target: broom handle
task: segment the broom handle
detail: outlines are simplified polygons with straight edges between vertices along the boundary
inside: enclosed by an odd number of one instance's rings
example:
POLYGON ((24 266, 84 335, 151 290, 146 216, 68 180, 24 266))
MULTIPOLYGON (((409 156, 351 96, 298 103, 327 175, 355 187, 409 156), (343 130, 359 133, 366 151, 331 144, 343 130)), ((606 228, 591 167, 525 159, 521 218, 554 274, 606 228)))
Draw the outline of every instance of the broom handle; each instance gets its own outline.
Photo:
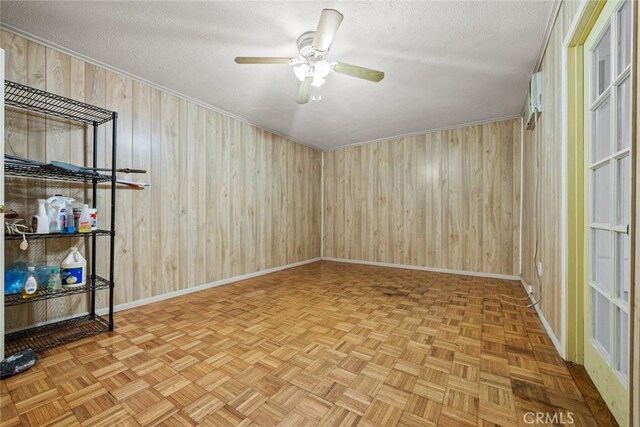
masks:
MULTIPOLYGON (((116 169, 116 172, 129 173, 146 173, 146 170, 140 169, 120 168, 122 169, 116 169)), ((113 170, 109 168, 82 168, 86 170, 103 171, 111 172, 113 170)))

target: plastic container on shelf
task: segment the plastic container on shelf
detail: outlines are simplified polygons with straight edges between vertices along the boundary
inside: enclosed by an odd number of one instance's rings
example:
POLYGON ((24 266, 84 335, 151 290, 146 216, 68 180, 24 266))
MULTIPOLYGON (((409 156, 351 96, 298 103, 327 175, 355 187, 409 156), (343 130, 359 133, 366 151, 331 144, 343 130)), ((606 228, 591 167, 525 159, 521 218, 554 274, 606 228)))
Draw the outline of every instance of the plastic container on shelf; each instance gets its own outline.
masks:
POLYGON ((28 266, 27 271, 26 278, 22 290, 22 294, 23 298, 29 298, 33 297, 37 294, 38 290, 38 283, 35 276, 35 266, 28 266))
POLYGON ((62 287, 76 287, 86 285, 86 259, 79 253, 78 248, 74 246, 71 248, 69 253, 61 264, 61 271, 62 287))
POLYGON ((48 288, 51 289, 58 290, 62 289, 61 282, 61 278, 59 268, 55 267, 51 268, 51 273, 48 282, 48 288))
POLYGON ((92 227, 91 226, 90 210, 87 204, 85 204, 82 209, 79 221, 79 230, 77 230, 81 233, 86 233, 91 232, 92 227))

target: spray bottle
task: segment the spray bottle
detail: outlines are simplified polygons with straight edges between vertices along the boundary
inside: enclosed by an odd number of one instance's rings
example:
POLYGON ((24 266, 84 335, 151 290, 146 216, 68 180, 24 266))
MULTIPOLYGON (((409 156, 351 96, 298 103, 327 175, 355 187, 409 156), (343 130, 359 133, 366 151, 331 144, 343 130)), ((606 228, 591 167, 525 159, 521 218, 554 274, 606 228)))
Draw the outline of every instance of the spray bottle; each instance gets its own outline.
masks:
POLYGON ((49 232, 61 232, 64 228, 64 223, 66 220, 66 207, 65 198, 60 194, 56 194, 48 199, 47 198, 47 202, 50 207, 49 214, 49 232))
POLYGON ((86 233, 91 232, 91 221, 89 211, 88 204, 84 204, 81 212, 79 226, 79 230, 77 230, 81 233, 86 233))
POLYGON ((46 199, 38 199, 38 214, 33 216, 32 225, 34 233, 39 234, 49 234, 49 217, 47 213, 46 204, 46 199))
POLYGON ((76 200, 71 197, 65 197, 65 206, 64 210, 65 216, 64 226, 61 232, 64 233, 73 233, 76 231, 74 223, 75 224, 72 203, 76 200))

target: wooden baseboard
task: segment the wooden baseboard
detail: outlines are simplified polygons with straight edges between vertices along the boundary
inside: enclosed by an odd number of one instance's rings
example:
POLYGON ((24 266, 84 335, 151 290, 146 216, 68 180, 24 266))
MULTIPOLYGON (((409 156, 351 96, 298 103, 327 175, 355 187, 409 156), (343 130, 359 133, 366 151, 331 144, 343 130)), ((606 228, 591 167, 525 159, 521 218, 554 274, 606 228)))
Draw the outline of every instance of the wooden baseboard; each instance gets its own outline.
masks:
POLYGON ((358 264, 386 267, 407 269, 452 274, 464 275, 478 277, 512 280, 520 280, 520 276, 500 274, 479 272, 475 272, 460 270, 447 269, 400 264, 398 264, 377 262, 328 257, 322 257, 322 260, 327 261, 358 264))
MULTIPOLYGON (((207 289, 232 283, 272 273, 315 262, 322 260, 318 257, 307 260, 268 269, 216 281, 201 285, 188 288, 151 297, 141 299, 113 306, 115 312, 137 307, 148 304, 176 297, 207 289)), ((95 310, 97 314, 102 315, 108 314, 108 308, 95 310)))
MULTIPOLYGON (((552 341, 556 349, 561 357, 566 360, 566 356, 562 344, 547 321, 543 313, 540 309, 537 303, 534 307, 545 329, 552 341)), ((528 295, 528 284, 523 280, 525 279, 520 278, 520 281, 528 295)), ((532 303, 536 301, 534 299, 530 294, 529 296, 532 302, 532 303)))

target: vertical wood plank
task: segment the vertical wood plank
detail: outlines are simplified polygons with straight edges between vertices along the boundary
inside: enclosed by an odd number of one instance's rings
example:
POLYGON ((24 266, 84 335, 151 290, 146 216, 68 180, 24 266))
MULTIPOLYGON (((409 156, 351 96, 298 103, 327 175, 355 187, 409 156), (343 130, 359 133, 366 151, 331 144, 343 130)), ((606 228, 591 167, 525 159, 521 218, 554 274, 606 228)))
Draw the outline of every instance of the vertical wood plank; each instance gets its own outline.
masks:
POLYGON ((162 293, 170 292, 177 289, 180 281, 179 262, 179 248, 178 244, 179 234, 178 222, 180 221, 179 213, 175 206, 175 201, 179 199, 179 184, 176 178, 179 162, 179 122, 180 111, 179 100, 174 96, 161 92, 161 168, 160 185, 162 196, 161 202, 162 246, 162 277, 162 293))
POLYGON ((207 138, 207 112, 203 107, 197 106, 195 113, 197 116, 197 133, 194 152, 195 158, 193 164, 189 165, 192 168, 191 172, 197 192, 193 208, 197 211, 195 225, 195 258, 196 268, 194 280, 188 283, 189 286, 208 283, 207 272, 208 258, 209 254, 207 250, 207 241, 210 237, 207 233, 207 224, 213 221, 209 218, 207 208, 208 194, 212 192, 208 187, 208 179, 211 177, 210 170, 213 166, 207 162, 208 141, 207 138))
POLYGON ((334 161, 335 151, 328 151, 324 153, 324 220, 324 256, 329 257, 335 257, 334 236, 335 221, 334 220, 334 206, 336 198, 335 191, 335 159, 334 161))
POLYGON ((149 265, 151 269, 151 290, 152 296, 159 295, 165 292, 163 283, 164 271, 163 246, 165 239, 163 229, 165 213, 163 203, 164 194, 163 181, 164 174, 163 163, 163 143, 162 94, 158 89, 151 88, 151 120, 150 153, 151 164, 148 176, 151 190, 149 212, 153 212, 149 220, 151 236, 151 249, 150 253, 151 257, 149 265))
POLYGON ((388 196, 390 203, 390 225, 389 229, 390 241, 390 252, 389 262, 400 264, 404 262, 404 230, 405 226, 404 221, 404 178, 405 168, 403 152, 405 147, 404 140, 392 140, 389 145, 390 153, 390 160, 389 164, 391 181, 390 186, 390 192, 388 196))
POLYGON ((508 271, 511 275, 513 272, 513 243, 514 239, 513 226, 515 219, 513 215, 513 182, 514 162, 513 164, 514 141, 513 122, 502 122, 500 132, 501 137, 500 150, 500 162, 501 168, 500 172, 501 178, 500 182, 501 186, 500 191, 500 239, 504 246, 500 254, 500 271, 508 271))
POLYGON ((483 192, 484 196, 483 221, 483 249, 484 253, 483 262, 483 267, 485 271, 496 271, 501 250, 500 246, 500 228, 499 224, 500 216, 500 192, 501 180, 499 160, 499 153, 500 129, 498 124, 493 123, 483 125, 483 150, 484 148, 483 161, 484 168, 483 175, 483 192))
POLYGON ((389 209, 389 195, 391 178, 390 173, 390 141, 385 141, 380 143, 376 157, 377 179, 377 194, 378 204, 376 223, 378 234, 378 246, 376 261, 381 262, 391 262, 390 246, 391 242, 390 229, 391 219, 389 209))
POLYGON ((176 221, 174 225, 177 231, 178 261, 178 281, 174 286, 175 290, 188 288, 189 280, 190 270, 192 266, 188 247, 192 244, 189 232, 189 224, 197 220, 195 217, 193 206, 187 206, 188 195, 193 189, 188 186, 189 181, 188 136, 188 110, 187 101, 183 99, 178 99, 178 124, 177 147, 174 149, 177 154, 177 169, 174 174, 174 178, 176 181, 177 193, 175 198, 168 208, 174 211, 176 221))
POLYGON ((462 271, 471 271, 470 262, 470 254, 471 246, 469 245, 470 239, 470 208, 471 190, 472 186, 470 174, 470 148, 469 148, 473 126, 459 130, 461 157, 459 176, 461 180, 460 185, 461 190, 459 194, 460 201, 459 206, 459 212, 460 228, 459 235, 461 246, 461 258, 460 263, 462 271))
POLYGON ((259 165, 256 152, 257 147, 255 142, 257 139, 255 129, 246 124, 243 128, 243 144, 244 150, 243 160, 245 163, 243 168, 246 203, 244 215, 246 219, 243 229, 242 247, 244 252, 243 257, 245 264, 242 271, 253 272, 258 270, 257 260, 258 254, 258 233, 257 214, 256 175, 259 174, 259 165))
POLYGON ((483 158, 483 139, 482 126, 473 126, 470 130, 470 138, 468 142, 469 168, 470 179, 469 218, 469 242, 467 246, 469 255, 469 270, 476 272, 483 271, 483 234, 484 230, 483 223, 483 201, 484 197, 483 188, 483 171, 484 167, 483 158))
POLYGON ((425 233, 420 236, 425 241, 425 264, 429 259, 435 266, 437 262, 437 245, 438 239, 436 233, 436 224, 437 206, 434 201, 435 195, 439 190, 437 183, 436 169, 437 161, 435 154, 435 149, 437 142, 435 138, 435 133, 425 134, 425 157, 422 163, 425 170, 425 201, 426 205, 425 218, 425 233))
POLYGON ((446 240, 448 247, 447 257, 448 261, 447 266, 456 270, 463 270, 463 255, 462 234, 464 231, 462 218, 464 207, 462 202, 465 197, 465 184, 463 180, 462 169, 462 158, 461 135, 459 135, 467 129, 461 130, 453 130, 448 132, 448 144, 446 144, 448 150, 448 154, 446 162, 448 179, 447 182, 447 203, 443 206, 446 212, 447 235, 446 240))
POLYGON ((345 222, 346 194, 346 150, 338 150, 336 153, 336 192, 335 215, 335 222, 341 226, 334 228, 334 242, 336 249, 336 256, 339 258, 345 258, 345 237, 346 231, 344 226, 345 222))
MULTIPOLYGON (((116 192, 116 228, 115 249, 118 261, 115 265, 116 275, 118 279, 118 291, 115 295, 115 303, 119 304, 134 299, 134 290, 138 285, 133 282, 133 270, 132 247, 133 243, 132 214, 132 190, 127 188, 119 188, 116 192)), ((123 167, 131 166, 132 160, 132 80, 108 71, 106 77, 106 108, 118 112, 117 145, 117 167, 123 167)), ((131 174, 118 174, 125 179, 132 179, 131 174)))
POLYGON ((198 162, 199 131, 200 133, 198 106, 189 101, 186 105, 186 121, 185 126, 186 138, 180 151, 183 159, 181 163, 181 201, 185 201, 179 207, 182 223, 180 240, 181 252, 185 252, 181 259, 181 267, 185 267, 186 272, 182 276, 183 286, 187 287, 192 283, 198 283, 196 278, 198 270, 198 255, 199 241, 205 239, 198 230, 200 219, 199 201, 200 197, 198 174, 199 170, 196 166, 198 162))
MULTIPOLYGON (((150 224, 153 219, 151 204, 151 191, 136 191, 132 196, 132 245, 133 273, 132 277, 134 290, 133 299, 139 299, 152 297, 152 269, 148 264, 152 256, 151 244, 152 240, 152 232, 150 224)), ((136 180, 149 180, 152 165, 151 132, 152 111, 151 106, 151 90, 149 86, 134 81, 132 85, 132 142, 132 167, 146 170, 150 173, 143 175, 134 175, 136 180)))
POLYGON ((206 193, 206 214, 208 218, 206 229, 206 252, 207 256, 206 279, 207 282, 212 282, 222 277, 222 246, 221 242, 222 236, 222 232, 220 224, 223 219, 222 210, 220 203, 223 199, 226 190, 222 181, 223 171, 222 157, 220 150, 222 144, 218 139, 220 121, 216 112, 206 110, 206 162, 207 164, 206 175, 207 182, 210 187, 206 193))
POLYGON ((448 265, 450 250, 449 229, 451 220, 449 209, 451 195, 449 191, 449 181, 450 179, 448 166, 449 158, 449 131, 445 131, 439 134, 439 138, 440 142, 437 148, 437 158, 439 161, 439 185, 441 194, 439 198, 439 212, 438 216, 439 220, 438 226, 439 230, 439 235, 438 266, 444 268, 448 265))
POLYGON ((512 161, 513 168, 512 179, 512 218, 510 234, 512 238, 512 257, 511 262, 512 270, 514 275, 520 275, 519 265, 520 257, 520 231, 521 193, 521 124, 519 120, 515 120, 512 125, 513 156, 512 161))

